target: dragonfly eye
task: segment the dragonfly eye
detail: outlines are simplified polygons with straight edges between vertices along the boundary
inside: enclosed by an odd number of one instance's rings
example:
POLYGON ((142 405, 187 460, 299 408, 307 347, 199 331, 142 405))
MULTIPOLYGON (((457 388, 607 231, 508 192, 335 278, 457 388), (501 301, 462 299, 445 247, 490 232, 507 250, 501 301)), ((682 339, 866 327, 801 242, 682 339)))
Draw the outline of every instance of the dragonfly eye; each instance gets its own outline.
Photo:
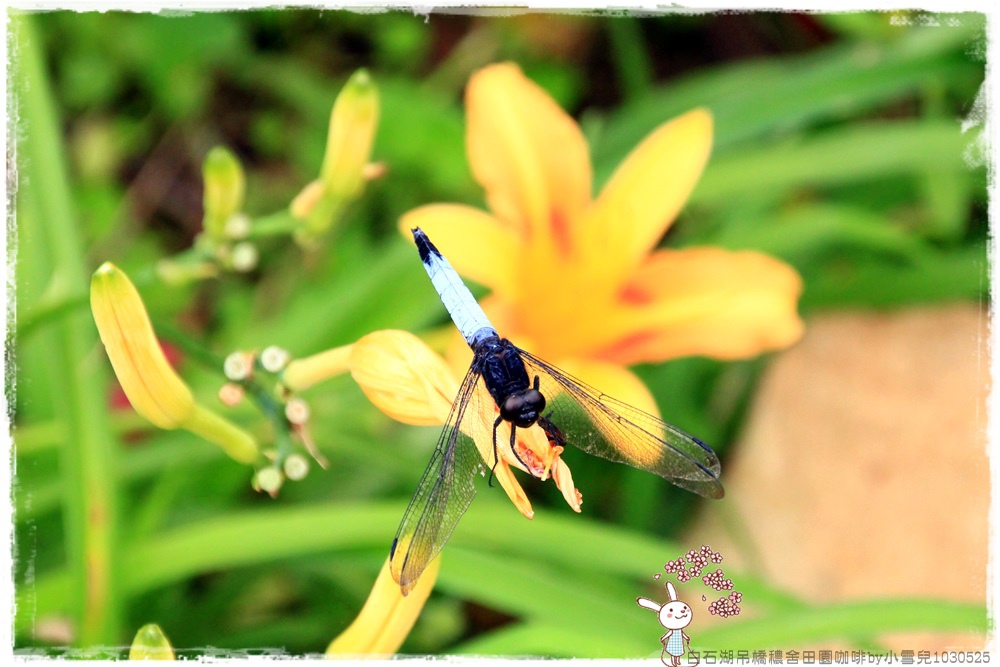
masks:
POLYGON ((508 396, 501 407, 501 418, 521 428, 527 428, 533 425, 538 419, 545 406, 545 397, 536 389, 530 389, 508 396))

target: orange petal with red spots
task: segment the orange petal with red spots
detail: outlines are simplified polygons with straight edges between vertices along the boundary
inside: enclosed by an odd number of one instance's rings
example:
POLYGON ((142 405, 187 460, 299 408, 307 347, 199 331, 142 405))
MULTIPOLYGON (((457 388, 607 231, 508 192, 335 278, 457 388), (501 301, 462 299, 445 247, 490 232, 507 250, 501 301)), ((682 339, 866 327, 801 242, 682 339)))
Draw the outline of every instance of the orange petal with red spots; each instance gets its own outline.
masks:
POLYGON ((622 291, 621 312, 615 316, 630 326, 631 333, 603 351, 601 357, 624 364, 658 361, 689 355, 704 355, 724 359, 744 358, 791 345, 802 336, 804 325, 797 312, 797 302, 802 289, 802 279, 792 267, 767 255, 752 251, 734 252, 712 247, 654 252, 622 291))

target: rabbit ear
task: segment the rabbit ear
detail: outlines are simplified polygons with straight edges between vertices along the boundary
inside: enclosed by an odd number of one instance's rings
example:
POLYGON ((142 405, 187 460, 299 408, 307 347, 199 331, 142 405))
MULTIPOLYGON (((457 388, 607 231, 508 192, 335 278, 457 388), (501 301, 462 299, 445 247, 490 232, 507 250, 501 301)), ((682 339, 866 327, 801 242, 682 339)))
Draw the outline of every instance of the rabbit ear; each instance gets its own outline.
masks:
POLYGON ((658 611, 662 608, 660 604, 646 598, 638 597, 637 602, 639 606, 651 610, 658 611))
POLYGON ((666 583, 666 587, 671 601, 675 601, 678 599, 676 591, 672 583, 668 581, 666 583))

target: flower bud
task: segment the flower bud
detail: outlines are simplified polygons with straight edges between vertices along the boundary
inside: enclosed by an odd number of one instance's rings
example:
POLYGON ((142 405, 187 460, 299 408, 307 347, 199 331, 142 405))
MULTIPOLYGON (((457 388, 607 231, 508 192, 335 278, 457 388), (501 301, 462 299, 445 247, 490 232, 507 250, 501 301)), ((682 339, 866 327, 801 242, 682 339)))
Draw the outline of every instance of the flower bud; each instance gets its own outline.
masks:
POLYGON ((129 660, 176 660, 171 644, 157 624, 148 624, 143 626, 137 631, 129 651, 129 660))
POLYGON ((252 230, 252 222, 249 216, 244 213, 236 213, 227 219, 224 226, 224 233, 227 238, 235 240, 241 240, 247 238, 250 234, 252 230))
POLYGON ((229 407, 233 407, 239 404, 244 399, 245 391, 241 385, 231 382, 223 385, 220 389, 218 393, 219 400, 225 405, 229 407))
POLYGON ((289 208, 292 215, 297 218, 304 220, 308 219, 318 204, 326 195, 325 184, 320 180, 314 180, 307 184, 297 196, 292 201, 289 208))
POLYGON ((295 481, 299 481, 307 475, 309 468, 309 462, 305 457, 299 454, 291 454, 285 461, 283 465, 284 473, 288 479, 295 481))
POLYGON ((136 411, 157 426, 164 429, 184 428, 216 444, 237 461, 250 464, 258 458, 258 447, 255 439, 245 431, 195 402, 191 391, 170 365, 160 347, 139 294, 126 275, 111 263, 106 262, 93 274, 91 286, 91 307, 101 338, 123 390, 136 411))
POLYGON ((350 363, 352 375, 370 401, 392 418, 407 424, 420 425, 444 424, 459 388, 459 383, 445 361, 416 336, 405 331, 383 330, 371 333, 358 340, 352 348, 350 363))
POLYGON ((303 399, 296 397, 288 401, 285 408, 285 415, 289 422, 294 425, 300 425, 304 424, 308 421, 310 412, 308 405, 303 399))
POLYGON ((159 345, 140 295, 126 275, 113 264, 106 262, 93 274, 91 286, 91 307, 101 338, 119 381, 133 408, 140 414, 160 428, 173 429, 183 424, 193 412, 194 401, 190 390, 168 362, 159 345))
POLYGON ((387 561, 383 566, 361 611, 353 623, 328 645, 325 657, 383 656, 388 657, 397 652, 412 628, 433 588, 439 572, 440 558, 435 558, 429 564, 418 581, 411 582, 406 595, 402 593, 399 584, 394 580, 392 564, 387 561))
POLYGON ((364 185, 364 169, 370 158, 377 128, 379 113, 379 98, 377 88, 366 70, 360 69, 352 75, 336 99, 331 115, 326 152, 321 172, 321 180, 325 183, 327 194, 341 200, 350 200, 359 197, 364 185))
POLYGON ((252 376, 253 368, 253 355, 242 351, 237 351, 230 354, 225 358, 223 366, 223 372, 228 379, 235 382, 246 380, 252 376))
POLYGON ((249 272, 256 268, 259 261, 259 252, 255 244, 247 241, 242 241, 233 245, 230 257, 230 262, 233 269, 238 272, 243 273, 249 272))
POLYGON ((289 353, 285 350, 279 347, 271 345, 265 348, 260 355, 260 362, 264 369, 272 373, 277 373, 284 369, 290 359, 289 353))
POLYGON ((209 237, 215 240, 223 240, 226 235, 226 225, 230 218, 241 211, 245 194, 245 178, 242 166, 233 153, 224 147, 219 146, 212 149, 206 156, 202 167, 204 184, 203 205, 204 209, 203 226, 209 237))
POLYGON ((284 476, 280 470, 274 467, 267 467, 258 471, 256 478, 256 482, 260 489, 268 493, 273 496, 277 494, 284 482, 284 476))

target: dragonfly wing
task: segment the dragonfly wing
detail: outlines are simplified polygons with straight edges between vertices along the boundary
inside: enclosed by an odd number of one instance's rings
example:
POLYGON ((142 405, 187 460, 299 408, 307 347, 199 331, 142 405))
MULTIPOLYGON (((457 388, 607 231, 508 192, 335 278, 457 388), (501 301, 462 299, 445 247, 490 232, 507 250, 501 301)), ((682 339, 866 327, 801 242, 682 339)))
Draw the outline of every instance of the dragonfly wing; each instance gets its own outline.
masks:
POLYGON ((471 437, 459 429, 468 409, 476 410, 481 400, 476 389, 482 387, 481 376, 473 367, 464 379, 431 459, 405 512, 390 551, 390 571, 404 594, 408 594, 425 568, 439 553, 475 496, 474 478, 482 469, 482 460, 471 437))
POLYGON ((721 466, 716 455, 705 443, 656 417, 601 392, 520 349, 529 377, 539 376, 541 391, 548 401, 546 410, 551 420, 560 430, 565 441, 590 454, 632 466, 658 475, 685 489, 709 498, 723 498, 724 490, 719 480, 721 466))

